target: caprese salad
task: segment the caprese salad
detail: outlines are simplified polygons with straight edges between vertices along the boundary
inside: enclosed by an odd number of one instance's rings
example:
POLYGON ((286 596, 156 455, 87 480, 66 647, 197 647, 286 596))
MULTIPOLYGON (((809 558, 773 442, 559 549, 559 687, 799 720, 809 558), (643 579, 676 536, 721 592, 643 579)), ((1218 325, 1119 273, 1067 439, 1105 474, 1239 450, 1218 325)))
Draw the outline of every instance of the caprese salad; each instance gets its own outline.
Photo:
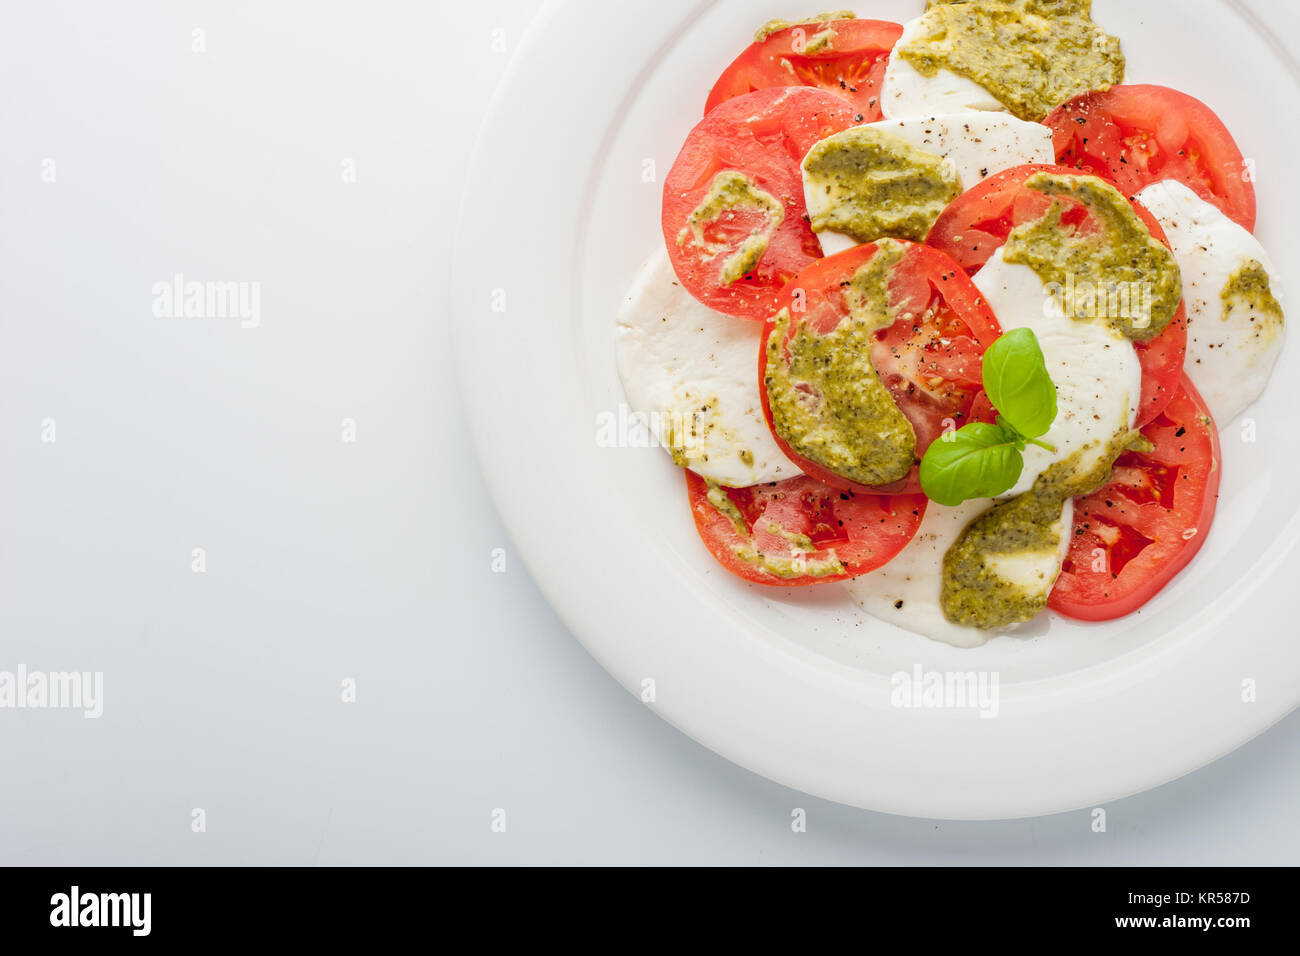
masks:
POLYGON ((1263 392, 1284 341, 1281 279, 1257 238, 1253 167, 1211 107, 1173 88, 1129 84, 1121 41, 1092 19, 1091 0, 930 0, 918 18, 902 26, 839 12, 765 24, 716 81, 663 186, 662 235, 617 314, 617 361, 627 398, 685 473, 686 500, 704 546, 727 571, 758 585, 835 587, 877 617, 937 640, 974 647, 1047 611, 1086 621, 1112 620, 1140 609, 1189 563, 1210 533, 1223 465, 1218 434, 1263 392))

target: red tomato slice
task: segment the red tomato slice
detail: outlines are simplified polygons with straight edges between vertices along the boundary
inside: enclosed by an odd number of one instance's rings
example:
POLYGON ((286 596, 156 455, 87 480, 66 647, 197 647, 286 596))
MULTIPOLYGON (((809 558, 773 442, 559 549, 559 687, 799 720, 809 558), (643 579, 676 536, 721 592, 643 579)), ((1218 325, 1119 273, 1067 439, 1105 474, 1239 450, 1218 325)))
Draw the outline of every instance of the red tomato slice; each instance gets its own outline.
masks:
MULTIPOLYGON (((1043 172, 1065 175, 1078 175, 1078 170, 1062 166, 1029 164, 1006 169, 989 177, 951 202, 933 225, 926 239, 927 244, 947 254, 973 276, 1005 242, 1012 229, 1023 222, 1042 217, 1052 201, 1046 196, 1023 188, 1025 182, 1035 174, 1043 172)), ((1062 222, 1071 222, 1067 213, 1062 222)))
MULTIPOLYGON (((894 305, 904 310, 903 317, 879 333, 871 358, 875 370, 916 433, 918 460, 944 431, 965 424, 977 396, 982 394, 982 354, 1002 334, 995 317, 969 278, 949 257, 925 246, 903 242, 908 250, 890 274, 889 291, 894 305)), ((822 334, 832 331, 848 313, 842 290, 857 270, 874 258, 878 245, 862 245, 814 263, 789 282, 774 311, 789 307, 791 315, 822 334)), ((773 434, 780 448, 807 474, 837 489, 862 494, 914 494, 921 490, 916 466, 907 478, 886 487, 871 487, 855 483, 800 455, 773 428, 773 434)), ((767 343, 776 326, 770 317, 765 325, 759 360, 759 383, 766 379, 767 343)), ((760 386, 764 414, 771 429, 772 415, 766 389, 760 386)), ((788 335, 793 336, 797 323, 792 323, 788 335)))
POLYGON ((886 497, 839 492, 805 476, 745 489, 720 488, 737 511, 744 528, 708 500, 709 485, 695 473, 686 470, 688 492, 695 524, 706 547, 725 568, 746 580, 770 586, 798 587, 844 580, 874 570, 891 560, 915 536, 928 502, 923 495, 886 497), (842 569, 832 573, 826 569, 837 560, 842 569))
POLYGON ((1152 183, 1170 179, 1181 182, 1252 232, 1256 221, 1256 198, 1251 174, 1233 137, 1214 111, 1197 99, 1173 89, 1151 85, 1121 85, 1104 92, 1090 92, 1061 106, 1043 121, 1053 129, 1057 162, 1111 179, 1130 198, 1152 183))
POLYGON ((1151 453, 1127 452, 1117 460, 1111 484, 1099 492, 1076 501, 1074 535, 1062 572, 1049 598, 1049 607, 1070 618, 1098 622, 1125 616, 1144 605, 1193 559, 1210 530, 1216 507, 1221 474, 1221 459, 1218 431, 1203 400, 1184 375, 1178 394, 1160 416, 1142 430, 1156 447, 1151 453))
POLYGON ((730 100, 712 112, 692 130, 665 181, 661 225, 674 270, 684 287, 698 300, 716 310, 736 317, 761 320, 770 315, 775 296, 787 280, 821 255, 819 243, 807 220, 800 164, 809 149, 820 140, 855 124, 857 113, 844 99, 824 91, 798 87, 766 89, 730 100), (690 222, 718 175, 733 170, 781 205, 780 223, 774 227, 776 216, 760 208, 728 207, 700 225, 704 243, 699 243, 690 222), (767 233, 768 243, 753 268, 734 281, 726 281, 725 269, 745 243, 767 233))
POLYGON ((997 414, 986 392, 980 391, 976 397, 967 417, 967 422, 981 422, 989 424, 996 424, 997 414))
POLYGON ((893 22, 857 19, 798 25, 772 34, 762 41, 753 43, 725 70, 712 89, 705 107, 706 115, 720 104, 735 97, 771 87, 806 86, 827 90, 849 101, 857 111, 859 123, 881 120, 880 93, 890 54, 902 34, 902 26, 893 22), (831 41, 823 46, 813 40, 828 27, 835 32, 831 41), (807 52, 810 42, 815 52, 807 52))
MULTIPOLYGON (((933 225, 926 243, 947 254, 972 275, 985 265, 1016 225, 1042 217, 1053 200, 1023 186, 1027 179, 1040 172, 1080 176, 1080 170, 1061 166, 1024 165, 997 173, 953 201, 933 225)), ((1148 343, 1134 343, 1143 372, 1138 427, 1150 422, 1167 406, 1179 388, 1186 350, 1187 324, 1185 304, 1180 304, 1178 312, 1163 332, 1148 343)), ((1135 200, 1132 205, 1153 236, 1169 248, 1168 238, 1156 218, 1135 200)), ((1077 206, 1063 214, 1062 223, 1087 228, 1088 216, 1085 207, 1077 206)))

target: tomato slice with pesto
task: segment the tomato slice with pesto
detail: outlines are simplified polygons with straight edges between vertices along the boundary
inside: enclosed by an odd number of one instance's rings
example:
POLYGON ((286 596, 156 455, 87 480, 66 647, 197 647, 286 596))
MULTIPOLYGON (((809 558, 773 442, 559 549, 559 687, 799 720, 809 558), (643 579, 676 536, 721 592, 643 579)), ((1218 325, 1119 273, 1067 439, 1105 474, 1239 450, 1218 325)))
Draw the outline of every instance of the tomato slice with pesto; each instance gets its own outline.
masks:
MULTIPOLYGON (((1042 217, 1055 200, 1024 186, 1027 180, 1041 172, 1063 175, 1083 175, 1079 170, 1062 166, 1031 164, 1011 168, 995 175, 960 196, 945 209, 927 235, 927 244, 947 254, 972 276, 979 271, 1002 245, 1015 227, 1042 217)), ((1154 419, 1173 398, 1180 385, 1187 344, 1187 322, 1185 304, 1181 304, 1174 318, 1159 335, 1147 342, 1133 343, 1142 367, 1142 391, 1137 425, 1142 425, 1154 419)), ((1061 224, 1087 231, 1090 217, 1086 208, 1063 197, 1059 200, 1067 205, 1061 224)), ((1153 237, 1169 248, 1170 244, 1161 224, 1139 203, 1131 200, 1133 208, 1153 237)))
POLYGON ((822 254, 807 217, 800 164, 810 148, 822 139, 856 124, 858 114, 849 102, 822 90, 801 87, 766 89, 728 100, 693 128, 664 183, 662 229, 674 270, 684 287, 703 304, 728 315, 761 321, 771 314, 775 296, 790 278, 822 254))
POLYGON ((916 533, 928 502, 923 495, 889 497, 840 492, 806 476, 743 489, 733 489, 710 484, 692 472, 685 472, 693 517, 702 541, 717 560, 731 572, 748 581, 771 586, 798 587, 844 580, 879 568, 897 555, 916 533))
POLYGON ((1162 590, 1192 559, 1204 543, 1214 518, 1221 475, 1221 456, 1218 432, 1205 404, 1185 375, 1180 390, 1164 411, 1141 431, 1154 447, 1148 452, 1126 451, 1116 462, 1111 483, 1096 493, 1076 500, 1073 536, 1062 570, 1047 605, 1065 616, 1086 621, 1108 621, 1134 612, 1162 590))
MULTIPOLYGON (((1039 172, 1066 173, 1073 171, 1059 165, 1029 164, 1009 168, 987 178, 949 204, 934 223, 926 237, 926 244, 947 254, 971 276, 979 271, 1003 244, 1017 224, 1017 201, 1027 180, 1039 172)), ((1030 211, 1026 205, 1018 211, 1023 214, 1030 211)))
POLYGON ((1112 180, 1130 198, 1152 183, 1170 179, 1179 181, 1252 232, 1257 211, 1252 172, 1227 127, 1209 106, 1193 97, 1173 89, 1152 85, 1117 85, 1108 90, 1091 92, 1069 101, 1047 117, 1044 123, 1053 129, 1055 151, 1059 163, 1112 180))
POLYGON ((1001 334, 995 317, 968 276, 948 256, 916 243, 885 238, 818 261, 791 280, 765 325, 758 365, 763 412, 779 446, 805 473, 836 489, 861 494, 914 494, 921 490, 916 466, 930 444, 946 431, 964 425, 982 389, 982 354, 1001 334))
POLYGON ((896 23, 874 20, 840 19, 827 22, 795 24, 760 37, 735 59, 713 86, 705 107, 706 115, 723 102, 755 91, 774 87, 805 86, 826 90, 847 100, 859 115, 858 122, 873 122, 881 119, 880 94, 891 51, 902 35, 903 27, 896 23))

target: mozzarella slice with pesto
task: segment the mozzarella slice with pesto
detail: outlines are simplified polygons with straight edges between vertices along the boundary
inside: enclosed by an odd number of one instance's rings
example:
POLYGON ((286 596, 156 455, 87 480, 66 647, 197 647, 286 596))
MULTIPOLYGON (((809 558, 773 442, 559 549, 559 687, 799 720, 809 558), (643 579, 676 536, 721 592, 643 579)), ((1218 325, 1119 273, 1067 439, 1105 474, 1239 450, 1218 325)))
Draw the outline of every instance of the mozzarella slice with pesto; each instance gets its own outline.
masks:
POLYGON ((872 128, 893 132, 917 147, 937 154, 953 163, 964 190, 969 190, 988 176, 1019 165, 1055 162, 1052 131, 1042 124, 1019 119, 1009 114, 968 113, 930 114, 898 119, 887 119, 868 125, 872 128))
POLYGON ((1006 109, 988 90, 972 80, 945 69, 938 70, 934 76, 925 76, 897 52, 910 45, 925 33, 924 17, 904 23, 904 30, 891 55, 884 77, 881 96, 881 113, 888 119, 974 111, 981 112, 1006 113, 1006 109))
POLYGON ((1132 343, 1106 322, 1066 316, 1062 296, 1051 295, 1037 273, 1027 265, 1006 263, 1001 247, 973 279, 994 311, 1004 332, 1027 326, 1035 332, 1057 391, 1058 415, 1052 427, 1042 439, 1056 451, 1030 446, 1024 452, 1024 471, 1009 495, 1028 491, 1037 477, 1050 465, 1089 445, 1091 449, 1079 463, 1081 472, 1090 470, 1104 454, 1109 441, 1135 423, 1141 394, 1141 366, 1132 343))
MULTIPOLYGON (((967 112, 886 120, 847 130, 828 138, 818 145, 817 150, 832 149, 841 142, 851 149, 853 139, 863 129, 880 131, 898 137, 907 144, 944 162, 958 184, 959 191, 968 190, 989 176, 1016 166, 1034 163, 1051 163, 1055 160, 1051 130, 1041 124, 1024 121, 1008 114, 981 114, 967 112)), ((814 222, 831 212, 838 196, 821 177, 809 171, 806 157, 802 170, 806 205, 814 222)), ((825 255, 831 255, 856 245, 858 240, 841 232, 826 230, 817 234, 825 255)))
MULTIPOLYGON (((931 639, 963 648, 980 646, 994 635, 1015 629, 987 630, 955 624, 946 618, 941 602, 944 557, 970 523, 993 507, 994 501, 980 498, 951 508, 931 501, 917 533, 900 554, 882 568, 843 584, 852 599, 872 616, 931 639)), ((1073 518, 1073 501, 1063 503, 1061 519, 1050 528, 1059 546, 1053 551, 1018 552, 986 556, 985 565, 996 577, 999 584, 1027 598, 1045 598, 1055 583, 1068 548, 1073 518)))
POLYGON ((763 323, 725 316, 699 303, 679 284, 666 250, 662 248, 642 267, 617 316, 616 345, 618 368, 630 408, 679 465, 689 468, 704 478, 731 487, 742 487, 791 478, 801 473, 778 448, 763 418, 758 381, 758 358, 763 323))
POLYGON ((1250 232, 1180 182, 1164 181, 1145 188, 1136 198, 1162 223, 1182 273, 1185 305, 1189 324, 1185 371, 1206 402, 1220 428, 1226 427, 1262 394, 1284 344, 1283 290, 1281 278, 1261 244, 1250 232))
POLYGON ((903 34, 892 52, 882 89, 882 112, 888 118, 939 112, 1006 110, 1024 118, 1039 120, 1065 101, 1092 89, 1108 89, 1124 80, 1125 62, 1119 38, 1108 34, 1091 19, 1091 0, 1052 0, 1014 4, 995 2, 931 2, 922 16, 904 26, 903 34))

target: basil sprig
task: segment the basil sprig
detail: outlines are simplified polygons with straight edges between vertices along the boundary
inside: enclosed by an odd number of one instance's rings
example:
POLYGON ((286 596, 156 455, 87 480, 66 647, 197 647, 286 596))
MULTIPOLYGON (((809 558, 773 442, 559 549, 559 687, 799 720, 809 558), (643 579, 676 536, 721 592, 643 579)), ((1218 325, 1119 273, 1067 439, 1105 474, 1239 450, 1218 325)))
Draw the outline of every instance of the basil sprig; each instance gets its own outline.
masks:
POLYGON ((925 494, 941 505, 954 506, 971 499, 996 497, 1010 490, 1018 481, 1024 468, 1023 451, 1030 443, 1054 451, 1053 447, 1039 440, 1050 428, 1057 416, 1057 394, 1035 334, 1026 327, 1007 332, 988 348, 983 358, 982 380, 990 402, 998 412, 996 424, 973 422, 943 436, 931 444, 920 464, 920 481, 925 494))

